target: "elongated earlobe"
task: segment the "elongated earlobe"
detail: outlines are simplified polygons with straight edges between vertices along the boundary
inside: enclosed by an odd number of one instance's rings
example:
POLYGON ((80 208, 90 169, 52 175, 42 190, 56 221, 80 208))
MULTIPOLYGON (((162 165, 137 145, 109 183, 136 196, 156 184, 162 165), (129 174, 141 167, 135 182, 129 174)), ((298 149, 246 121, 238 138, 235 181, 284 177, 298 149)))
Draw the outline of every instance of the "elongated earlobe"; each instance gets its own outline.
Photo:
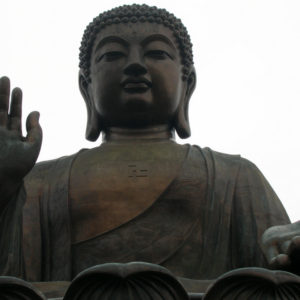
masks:
POLYGON ((189 102, 195 88, 196 84, 196 75, 194 67, 193 67, 188 77, 186 84, 186 90, 182 97, 180 105, 175 119, 174 126, 177 133, 180 138, 184 139, 190 137, 191 133, 189 121, 189 116, 188 112, 189 102))
POLYGON ((86 139, 90 141, 96 141, 98 138, 102 130, 101 121, 98 114, 95 109, 94 104, 94 100, 93 102, 92 96, 89 90, 89 84, 82 72, 80 69, 79 76, 79 88, 82 95, 85 101, 87 110, 87 120, 86 135, 86 139))
POLYGON ((94 111, 89 112, 88 110, 88 117, 86 130, 86 134, 85 136, 87 140, 92 141, 96 141, 98 138, 102 130, 101 131, 101 127, 100 122, 97 114, 96 116, 94 111))
POLYGON ((186 116, 185 110, 182 105, 179 110, 178 109, 177 118, 174 125, 176 131, 179 137, 183 139, 190 137, 191 133, 188 117, 189 116, 186 116))

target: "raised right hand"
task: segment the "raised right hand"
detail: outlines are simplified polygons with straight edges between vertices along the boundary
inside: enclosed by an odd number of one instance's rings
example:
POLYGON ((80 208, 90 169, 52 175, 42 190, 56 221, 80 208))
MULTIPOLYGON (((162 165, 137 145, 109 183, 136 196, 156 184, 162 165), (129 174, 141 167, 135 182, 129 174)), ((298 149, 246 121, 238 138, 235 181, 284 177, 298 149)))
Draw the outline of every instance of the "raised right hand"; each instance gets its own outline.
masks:
POLYGON ((20 88, 15 88, 12 92, 10 101, 10 80, 6 77, 2 77, 0 80, 0 193, 1 191, 0 199, 13 192, 16 185, 17 187, 27 173, 32 169, 38 157, 42 141, 42 130, 39 124, 39 112, 32 112, 28 115, 26 123, 27 136, 23 138, 22 131, 22 122, 21 118, 22 112, 22 92, 20 88))

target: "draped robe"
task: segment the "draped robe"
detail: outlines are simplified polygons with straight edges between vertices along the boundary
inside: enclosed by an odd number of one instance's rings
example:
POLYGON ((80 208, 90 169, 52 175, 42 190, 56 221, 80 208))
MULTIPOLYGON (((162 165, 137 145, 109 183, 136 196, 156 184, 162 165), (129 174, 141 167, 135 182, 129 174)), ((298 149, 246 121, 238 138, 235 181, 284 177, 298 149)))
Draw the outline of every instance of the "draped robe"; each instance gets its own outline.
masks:
POLYGON ((196 279, 213 279, 225 272, 235 268, 252 266, 263 267, 267 265, 260 246, 261 234, 270 226, 291 223, 280 201, 264 177, 254 164, 239 156, 223 154, 210 149, 187 145, 187 154, 177 175, 153 204, 130 221, 91 239, 75 244, 71 240, 72 227, 70 213, 69 185, 71 168, 77 154, 37 164, 25 179, 23 186, 1 214, 0 243, 0 275, 14 275, 32 281, 46 281, 71 280, 77 273, 90 266, 108 262, 146 261, 164 266, 178 276, 196 279))

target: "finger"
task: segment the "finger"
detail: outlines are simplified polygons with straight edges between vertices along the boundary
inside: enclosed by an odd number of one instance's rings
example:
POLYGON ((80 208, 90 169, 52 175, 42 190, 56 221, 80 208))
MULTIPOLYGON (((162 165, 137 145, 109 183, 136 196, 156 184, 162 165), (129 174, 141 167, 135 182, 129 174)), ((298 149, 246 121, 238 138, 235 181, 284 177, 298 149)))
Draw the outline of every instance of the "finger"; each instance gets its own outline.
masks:
POLYGON ((299 275, 300 275, 300 236, 296 236, 292 238, 291 244, 289 250, 289 254, 291 262, 291 271, 296 274, 299 275))
POLYGON ((26 122, 27 135, 25 140, 30 143, 32 143, 37 145, 40 147, 42 139, 42 131, 41 127, 39 123, 39 116, 40 116, 39 112, 35 111, 36 112, 31 112, 28 116, 26 122))
POLYGON ((270 267, 275 270, 279 270, 277 269, 284 270, 288 270, 290 268, 291 264, 291 262, 289 256, 285 254, 279 254, 279 255, 273 258, 270 263, 270 267))
POLYGON ((0 126, 5 126, 7 125, 8 111, 9 102, 10 90, 10 81, 8 77, 4 77, 0 78, 0 126))
POLYGON ((273 244, 275 245, 270 245, 265 251, 265 253, 268 263, 271 265, 273 261, 280 253, 279 252, 279 248, 278 250, 277 244, 273 244))
POLYGON ((22 90, 19 88, 15 88, 12 92, 10 109, 9 120, 9 127, 11 130, 15 130, 20 132, 20 136, 22 133, 21 127, 22 107, 22 90))
POLYGON ((281 248, 281 253, 289 255, 289 250, 291 243, 291 239, 289 239, 285 241, 283 243, 282 241, 281 248))
POLYGON ((296 252, 300 253, 300 236, 295 236, 291 239, 289 247, 287 251, 287 253, 290 255, 294 255, 292 254, 296 252))

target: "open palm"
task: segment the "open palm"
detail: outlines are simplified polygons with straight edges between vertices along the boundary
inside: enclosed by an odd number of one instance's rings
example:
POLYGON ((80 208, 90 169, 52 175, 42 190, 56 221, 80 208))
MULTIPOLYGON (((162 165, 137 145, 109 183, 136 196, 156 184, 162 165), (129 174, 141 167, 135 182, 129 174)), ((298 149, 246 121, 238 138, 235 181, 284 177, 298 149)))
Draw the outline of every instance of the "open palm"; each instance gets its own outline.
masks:
POLYGON ((39 112, 34 112, 30 113, 26 120, 27 136, 23 138, 22 131, 22 90, 16 87, 12 92, 10 101, 10 80, 6 77, 2 77, 0 80, 0 190, 5 190, 5 187, 16 184, 32 169, 37 159, 41 147, 42 139, 42 130, 39 124, 39 112))

